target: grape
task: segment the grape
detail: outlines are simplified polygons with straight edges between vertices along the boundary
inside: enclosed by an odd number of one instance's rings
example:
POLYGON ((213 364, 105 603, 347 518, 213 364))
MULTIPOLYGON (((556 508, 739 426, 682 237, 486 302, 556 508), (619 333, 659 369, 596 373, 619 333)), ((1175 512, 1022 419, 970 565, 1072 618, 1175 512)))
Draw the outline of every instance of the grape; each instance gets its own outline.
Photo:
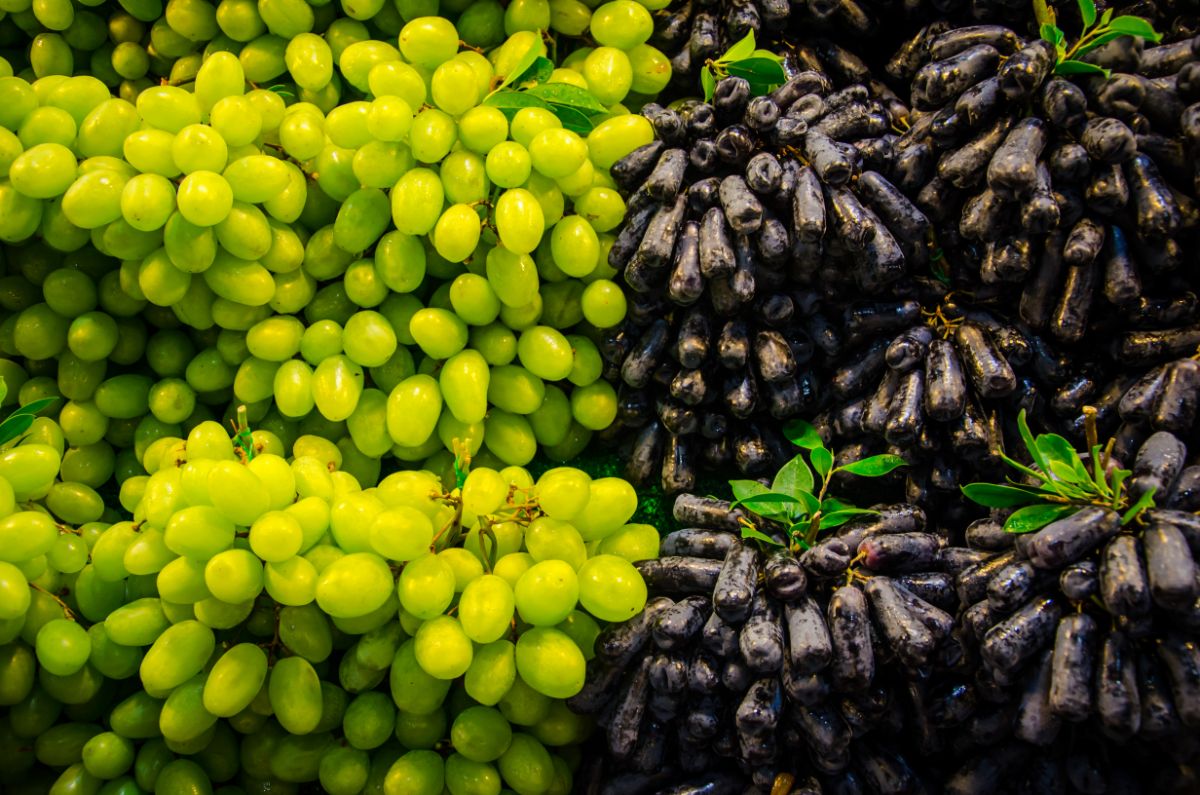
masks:
POLYGON ((287 657, 276 662, 271 671, 268 684, 270 705, 277 720, 283 728, 294 734, 306 734, 316 727, 321 717, 322 703, 320 679, 310 663, 299 657, 287 657))
POLYGON ((515 604, 512 589, 505 580, 495 575, 485 575, 468 584, 459 602, 459 617, 465 634, 476 643, 487 644, 500 639, 509 628, 515 604))
POLYGON ((385 792, 408 793, 415 795, 439 795, 444 789, 444 766, 441 757, 433 751, 421 750, 413 750, 406 753, 391 766, 387 773, 384 786, 385 792))
POLYGON ((331 616, 342 618, 352 618, 365 615, 383 605, 393 590, 393 577, 385 562, 377 555, 367 552, 358 552, 339 558, 323 570, 318 577, 316 595, 318 605, 331 616))
POLYGON ((567 698, 576 694, 583 686, 585 671, 585 660, 582 652, 570 637, 556 629, 548 627, 538 627, 521 634, 516 647, 516 658, 518 673, 535 690, 555 698, 567 698))
POLYGON ((400 50, 407 61, 428 68, 433 68, 451 59, 456 54, 458 47, 458 34, 452 23, 445 19, 426 16, 409 21, 400 32, 399 41, 400 50))
POLYGON ((37 633, 36 642, 36 650, 38 662, 44 669, 57 676, 68 676, 80 670, 87 661, 91 653, 91 640, 86 630, 74 621, 62 619, 46 622, 37 633))
POLYGON ((241 643, 232 647, 219 658, 205 680, 203 692, 203 705, 207 711, 219 717, 232 717, 250 705, 267 679, 267 655, 257 646, 250 643, 241 643))
MULTIPOLYGON (((495 222, 500 240, 507 249, 516 254, 528 254, 536 249, 545 227, 544 215, 540 204, 530 192, 521 188, 510 188, 502 193, 496 203, 495 210, 495 222)), ((493 182, 500 183, 489 170, 489 176, 493 182)))
POLYGON ((143 657, 139 670, 143 684, 149 693, 166 693, 189 679, 201 670, 211 654, 215 644, 213 633, 209 628, 195 621, 184 621, 174 624, 160 634, 143 657))
POLYGON ((509 747, 498 761, 498 767, 505 783, 518 792, 543 792, 548 790, 551 784, 553 775, 553 766, 550 755, 542 744, 529 735, 522 733, 514 733, 509 747))
POLYGON ((454 570, 436 554, 426 554, 411 561, 402 570, 399 581, 399 596, 401 604, 406 611, 421 619, 431 619, 441 614, 452 601, 455 591, 454 570))
POLYGON ((438 616, 424 622, 418 630, 414 639, 414 651, 418 664, 429 674, 439 679, 454 679, 466 672, 471 663, 473 651, 471 639, 467 636, 457 618, 450 616, 438 616))
POLYGON ((551 626, 562 621, 574 607, 579 595, 579 581, 573 568, 566 562, 559 560, 545 560, 535 564, 521 575, 514 588, 515 603, 522 620, 537 626, 551 626))
POLYGON ((645 603, 647 591, 645 583, 641 575, 628 560, 615 555, 601 554, 589 559, 579 570, 579 602, 591 613, 602 620, 615 621, 624 620, 639 611, 645 603))

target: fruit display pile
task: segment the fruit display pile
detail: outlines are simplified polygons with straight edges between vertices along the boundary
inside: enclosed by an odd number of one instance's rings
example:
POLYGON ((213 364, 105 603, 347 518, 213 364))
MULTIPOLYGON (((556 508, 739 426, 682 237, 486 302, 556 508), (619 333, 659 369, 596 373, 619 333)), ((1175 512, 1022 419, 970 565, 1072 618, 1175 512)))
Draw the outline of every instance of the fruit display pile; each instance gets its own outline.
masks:
POLYGON ((552 0, 0 0, 0 787, 24 795, 328 793, 398 795, 1072 793, 1193 792, 1200 787, 1200 320, 1200 8, 1194 1, 552 0))

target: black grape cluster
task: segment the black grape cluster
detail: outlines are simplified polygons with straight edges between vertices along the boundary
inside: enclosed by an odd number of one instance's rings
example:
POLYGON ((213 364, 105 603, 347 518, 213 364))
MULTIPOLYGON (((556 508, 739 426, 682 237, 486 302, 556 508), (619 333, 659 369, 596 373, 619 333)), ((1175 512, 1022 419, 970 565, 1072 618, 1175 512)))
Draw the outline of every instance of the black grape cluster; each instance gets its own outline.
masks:
MULTIPOLYGON (((732 76, 717 82, 713 103, 689 102, 676 111, 649 104, 641 111, 653 123, 659 139, 630 154, 611 169, 619 186, 630 194, 626 221, 608 256, 631 290, 628 322, 614 330, 601 346, 610 378, 620 383, 618 422, 610 438, 640 428, 631 458, 630 476, 643 482, 658 474, 669 492, 685 491, 693 486, 697 461, 716 468, 733 462, 746 474, 760 474, 779 462, 779 441, 766 426, 818 407, 820 360, 840 353, 839 328, 818 318, 823 293, 836 288, 848 292, 904 291, 909 272, 928 263, 928 222, 919 209, 879 171, 890 158, 893 94, 856 82, 836 91, 826 73, 805 69, 768 96, 752 97, 748 81, 732 76), (821 283, 821 290, 800 287, 821 283)), ((876 321, 865 318, 863 333, 876 321)))
POLYGON ((907 503, 877 505, 878 514, 844 525, 798 555, 740 538, 747 514, 720 500, 684 493, 675 501, 675 517, 683 527, 664 538, 659 559, 638 563, 653 595, 640 617, 600 635, 584 689, 571 703, 572 709, 597 715, 609 778, 603 792, 973 793, 1182 792, 1196 785, 1200 734, 1200 547, 1200 463, 1191 463, 1180 439, 1162 431, 1150 437, 1132 461, 1131 495, 1154 488, 1159 499, 1142 524, 1126 524, 1111 510, 1090 507, 1028 535, 1006 533, 1002 511, 956 530, 927 520, 922 509, 907 503))

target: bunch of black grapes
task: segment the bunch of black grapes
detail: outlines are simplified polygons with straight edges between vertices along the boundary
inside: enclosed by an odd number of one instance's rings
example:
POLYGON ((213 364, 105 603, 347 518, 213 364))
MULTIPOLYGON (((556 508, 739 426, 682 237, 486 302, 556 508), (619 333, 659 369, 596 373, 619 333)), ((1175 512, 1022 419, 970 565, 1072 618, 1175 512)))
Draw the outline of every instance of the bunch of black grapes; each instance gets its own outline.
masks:
POLYGON ((660 559, 638 563, 653 595, 642 615, 600 635, 584 689, 570 705, 599 719, 607 783, 595 791, 631 793, 1020 793, 1185 792, 1197 785, 1200 730, 1200 542, 1200 471, 1178 438, 1160 431, 1139 448, 1132 463, 1131 496, 1154 489, 1158 505, 1129 523, 1108 508, 1088 507, 1025 536, 1005 532, 1003 511, 956 528, 928 520, 922 509, 907 503, 877 505, 878 514, 842 526, 799 554, 740 537, 746 520, 781 539, 780 529, 714 498, 683 494, 675 502, 675 518, 686 527, 664 537, 660 559))
POLYGON ((608 256, 630 289, 630 316, 601 345, 609 377, 621 384, 618 422, 607 435, 618 439, 637 429, 629 474, 641 483, 656 476, 670 493, 693 487, 697 465, 720 467, 733 463, 744 473, 760 474, 781 463, 781 441, 770 428, 781 420, 819 409, 826 359, 840 354, 840 322, 820 318, 827 295, 910 292, 910 276, 927 265, 929 221, 880 170, 889 170, 896 98, 882 87, 853 82, 838 90, 827 73, 804 69, 768 96, 751 96, 750 83, 737 76, 718 81, 712 103, 689 101, 676 110, 648 104, 642 111, 654 125, 659 139, 631 153, 611 169, 615 180, 629 194, 627 219, 608 256))

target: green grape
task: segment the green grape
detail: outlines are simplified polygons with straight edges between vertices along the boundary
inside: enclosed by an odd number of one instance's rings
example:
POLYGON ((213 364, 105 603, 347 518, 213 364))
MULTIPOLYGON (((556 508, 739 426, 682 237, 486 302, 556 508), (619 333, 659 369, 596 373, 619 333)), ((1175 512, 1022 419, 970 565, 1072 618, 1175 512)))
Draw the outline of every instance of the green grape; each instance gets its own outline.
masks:
POLYGON ((642 43, 626 50, 633 72, 631 87, 632 92, 649 96, 653 96, 664 90, 670 81, 672 74, 671 62, 663 52, 648 44, 642 43))
POLYGON ((228 182, 219 174, 208 171, 196 171, 184 177, 179 186, 177 197, 179 212, 186 220, 197 226, 208 227, 216 224, 228 215, 233 206, 234 194, 228 182))
POLYGON ((600 45, 628 50, 648 40, 653 32, 653 20, 646 6, 632 0, 614 0, 597 7, 592 14, 591 23, 591 34, 600 45))
POLYGON ((415 168, 405 174, 391 191, 392 217, 398 231, 411 235, 424 235, 431 231, 440 217, 444 202, 444 191, 439 177, 435 172, 424 168, 415 168))
POLYGON ((514 733, 509 747, 498 761, 498 767, 505 782, 510 788, 522 795, 547 791, 552 783, 553 775, 553 763, 550 755, 543 745, 531 736, 523 733, 514 733))
POLYGON ((588 84, 588 89, 602 104, 609 105, 622 102, 633 85, 633 68, 628 56, 623 50, 608 46, 601 46, 592 51, 585 60, 582 72, 588 84))
POLYGON ((260 593, 263 587, 263 569, 262 564, 255 555, 244 549, 228 549, 212 556, 205 565, 205 584, 213 596, 225 602, 236 604, 252 599, 260 593))
POLYGON ((595 641, 601 631, 600 627, 591 616, 581 610, 573 610, 564 621, 554 627, 570 638, 578 647, 586 660, 590 660, 595 656, 594 651, 595 641))
POLYGON ((280 611, 279 624, 280 641, 295 654, 315 664, 319 663, 328 658, 332 651, 333 640, 331 627, 327 618, 314 604, 295 607, 285 607, 280 611))
POLYGON ((583 36, 588 30, 592 11, 589 6, 577 0, 550 0, 550 26, 552 30, 570 36, 583 36))
POLYGON ((460 262, 466 260, 475 250, 479 242, 481 231, 480 219, 474 208, 467 204, 454 204, 444 211, 431 233, 438 255, 451 262, 460 262))
POLYGON ((617 396, 611 385, 606 381, 595 381, 572 391, 571 404, 572 414, 576 421, 585 428, 596 431, 605 429, 615 420, 617 411, 617 396))
MULTIPOLYGON (((457 276, 450 286, 450 301, 455 313, 471 326, 485 326, 494 322, 500 313, 500 301, 487 279, 477 274, 468 273, 457 276)), ((476 332, 472 328, 471 335, 476 332)))
POLYGON ((424 622, 418 630, 414 639, 414 651, 418 664, 429 674, 439 679, 450 680, 462 675, 467 671, 471 663, 473 651, 471 639, 464 632, 457 618, 450 616, 439 616, 424 622))
POLYGON ((287 39, 294 37, 311 30, 314 24, 314 13, 311 7, 302 0, 260 0, 258 10, 268 30, 274 35, 287 39))
POLYGON ((500 639, 478 647, 475 651, 472 662, 466 673, 464 682, 467 693, 481 704, 490 706, 499 703, 512 686, 516 678, 515 655, 515 645, 508 640, 500 639))
MULTIPOLYGON (((633 150, 654 140, 654 131, 648 120, 641 116, 632 114, 613 117, 600 123, 587 137, 591 162, 598 168, 607 170, 617 161, 633 150)), ((597 231, 608 231, 599 227, 597 231)))
POLYGON ((545 386, 542 380, 524 368, 514 365, 502 365, 492 369, 488 392, 488 398, 491 403, 502 410, 516 414, 529 414, 541 406, 545 397, 545 386))
POLYGON ((539 31, 549 27, 551 18, 550 6, 547 0, 518 0, 507 7, 505 11, 505 32, 510 35, 519 31, 539 31))
POLYGON ((427 92, 425 81, 414 67, 397 59, 388 61, 380 61, 370 67, 368 78, 370 93, 377 97, 396 97, 405 101, 411 109, 420 107, 425 103, 427 92))
MULTIPOLYGON (((0 520, 0 560, 16 563, 25 563, 49 552, 55 544, 58 534, 58 529, 53 519, 45 513, 34 511, 18 511, 0 520)), ((24 492, 18 490, 18 484, 12 482, 12 478, 7 478, 13 487, 13 493, 19 499, 23 499, 24 492)))
POLYGON ((338 559, 321 571, 317 579, 316 598, 320 607, 331 616, 342 618, 352 618, 366 615, 384 604, 393 590, 394 584, 391 572, 382 558, 371 552, 357 552, 338 559))
POLYGON ((150 126, 172 133, 177 133, 187 125, 199 123, 201 119, 201 107, 197 96, 175 86, 162 85, 149 88, 139 93, 135 104, 139 115, 150 126))
POLYGON ((571 638, 557 629, 546 627, 537 627, 524 632, 518 640, 516 647, 516 662, 519 675, 534 689, 553 698, 568 698, 578 693, 584 682, 586 661, 582 652, 571 638))
POLYGON ((552 179, 565 177, 573 173, 583 165, 588 155, 586 142, 576 134, 562 128, 547 128, 534 135, 529 144, 529 153, 532 165, 538 172, 552 179))
POLYGON ((523 620, 536 626, 552 626, 562 621, 574 607, 579 593, 578 579, 572 565, 560 560, 547 560, 532 565, 518 580, 514 589, 516 607, 523 620))
POLYGON ((447 722, 445 711, 438 709, 427 714, 416 714, 400 711, 396 714, 395 731, 396 739, 406 748, 432 750, 446 736, 447 722))
POLYGON ((462 592, 469 583, 483 575, 482 565, 476 556, 461 547, 451 547, 442 551, 438 556, 449 564, 455 576, 455 592, 462 592))
POLYGON ((526 531, 526 548, 535 560, 560 560, 569 564, 573 569, 578 570, 587 561, 587 550, 583 541, 577 530, 567 522, 546 517, 542 517, 535 520, 526 531))
POLYGON ((8 177, 13 187, 23 195, 34 198, 47 199, 63 194, 71 185, 75 178, 75 157, 66 147, 58 143, 38 143, 17 156, 8 170, 8 177))
POLYGON ((631 562, 657 558, 659 547, 659 537, 657 529, 651 525, 643 524, 628 524, 601 540, 598 549, 599 553, 619 556, 631 562))
POLYGON ((528 254, 518 254, 501 247, 494 247, 488 254, 486 260, 486 274, 489 283, 502 303, 507 307, 517 308, 526 306, 537 297, 539 280, 535 263, 528 254))
POLYGON ((240 643, 229 649, 218 659, 209 673, 203 687, 203 707, 217 717, 232 717, 250 705, 267 679, 268 663, 266 653, 253 643, 240 643))
POLYGON ((398 650, 389 670, 389 687, 394 702, 401 711, 418 715, 427 715, 436 711, 441 712, 440 708, 451 686, 451 681, 438 679, 425 672, 417 661, 415 651, 415 641, 409 640, 402 644, 398 650))
POLYGON ((647 588, 641 575, 627 559, 610 554, 602 554, 589 559, 579 571, 580 591, 579 598, 583 607, 598 618, 608 621, 623 621, 640 611, 645 604, 647 588))
POLYGON ((582 278, 591 273, 599 262, 600 251, 599 240, 594 228, 584 217, 577 215, 563 217, 555 226, 551 234, 551 247, 554 263, 567 275, 582 278))
POLYGON ((342 326, 333 320, 323 319, 310 324, 303 332, 300 345, 300 353, 307 362, 312 365, 317 365, 326 358, 339 354, 343 349, 344 332, 342 326))
POLYGON ((284 162, 268 155, 250 155, 233 161, 223 173, 237 200, 249 203, 258 203, 266 201, 287 187, 290 180, 289 172, 284 162))
POLYGON ((511 123, 510 133, 512 140, 527 148, 531 145, 533 138, 539 133, 548 129, 562 128, 562 122, 550 111, 542 108, 530 107, 523 108, 516 113, 511 123))
POLYGON ((497 144, 486 153, 485 172, 492 183, 503 188, 515 188, 525 183, 532 169, 532 160, 529 152, 522 144, 515 141, 505 141, 497 144))
POLYGON ((266 27, 258 13, 257 3, 250 0, 223 0, 216 8, 216 20, 223 33, 238 42, 248 42, 266 32, 266 27))
POLYGON ((142 682, 147 692, 164 694, 196 675, 202 668, 213 651, 215 640, 211 629, 196 621, 182 621, 172 625, 159 635, 143 658, 139 670, 142 682))
POLYGON ((312 394, 316 407, 324 417, 335 422, 343 420, 352 414, 357 404, 363 388, 363 370, 348 357, 341 354, 324 359, 317 367, 312 377, 312 394))
POLYGON ((478 422, 484 419, 488 406, 489 383, 490 373, 487 363, 478 352, 467 349, 452 355, 445 363, 439 375, 439 386, 447 407, 458 421, 469 424, 478 422))
POLYGON ((431 95, 435 105, 441 110, 452 116, 459 116, 476 105, 480 98, 474 70, 467 62, 457 58, 453 58, 442 63, 434 70, 431 82, 431 95))
POLYGON ((537 443, 530 424, 524 417, 499 410, 491 412, 485 422, 485 445, 490 452, 506 464, 520 466, 528 464, 536 454, 537 443))
POLYGON ((495 148, 504 144, 508 134, 508 121, 499 109, 489 106, 477 106, 467 111, 458 119, 458 139, 467 150, 477 155, 486 157, 495 148))
POLYGON ((347 426, 353 446, 365 456, 377 458, 387 453, 393 444, 386 431, 387 394, 377 389, 369 389, 365 389, 353 414, 347 420, 347 426))
POLYGON ((446 309, 428 308, 419 310, 413 315, 409 325, 409 330, 418 345, 426 355, 436 359, 447 359, 462 350, 468 341, 468 333, 466 325, 461 319, 446 309))
POLYGON ((52 674, 59 676, 68 676, 77 672, 86 664, 91 653, 91 639, 86 630, 74 621, 66 619, 51 620, 43 625, 37 633, 36 640, 36 650, 38 662, 41 667, 52 674))
POLYGON ((456 584, 453 568, 440 555, 426 554, 411 560, 402 570, 399 581, 398 590, 400 601, 405 610, 419 618, 430 619, 439 615, 448 607, 454 596, 456 584))
POLYGON ((425 750, 413 750, 406 753, 393 763, 387 773, 382 791, 387 795, 441 795, 445 785, 445 774, 443 760, 436 752, 425 750))
POLYGON ((172 143, 172 154, 176 167, 184 174, 202 170, 218 173, 225 168, 228 156, 228 148, 226 142, 217 131, 207 125, 193 124, 182 129, 176 134, 172 143))
POLYGON ((50 107, 43 107, 35 110, 26 116, 17 131, 17 136, 20 143, 26 147, 32 147, 38 144, 53 143, 69 147, 74 141, 77 135, 76 123, 69 113, 62 109, 50 107))
POLYGON ((498 795, 502 787, 501 777, 495 767, 490 764, 472 761, 455 752, 447 758, 445 767, 446 787, 452 795, 498 795))
POLYGON ((261 480, 253 471, 237 462, 229 461, 218 461, 212 468, 207 477, 209 495, 215 509, 237 525, 248 526, 264 512, 268 509, 269 503, 268 493, 261 480))
POLYGON ((163 702, 140 690, 135 692, 113 707, 109 715, 109 720, 112 730, 122 737, 138 740, 152 739, 160 736, 158 722, 163 702))
POLYGON ((581 533, 585 541, 598 540, 618 530, 632 517, 637 505, 637 495, 632 486, 622 479, 609 477, 592 480, 591 493, 587 507, 574 519, 574 523, 581 533))
POLYGON ((86 742, 82 749, 82 762, 88 773, 99 779, 114 779, 124 774, 132 767, 135 757, 135 747, 132 741, 114 732, 110 731, 97 734, 86 742))
POLYGON ((483 644, 489 644, 501 638, 509 629, 515 605, 512 589, 504 579, 494 575, 483 575, 466 586, 459 603, 459 616, 463 630, 471 640, 483 644))
POLYGON ((250 527, 249 540, 252 552, 265 562, 283 562, 300 552, 303 540, 303 532, 298 521, 290 515, 282 511, 271 511, 260 516, 250 527))
POLYGON ((409 145, 413 155, 418 162, 429 164, 436 163, 447 155, 457 139, 457 128, 453 118, 446 113, 435 108, 427 108, 416 113, 409 134, 409 145))
POLYGON ((411 129, 414 116, 412 108, 406 100, 398 96, 379 96, 370 105, 366 121, 367 129, 371 136, 379 141, 396 142, 404 141, 411 129))
POLYGON ((400 60, 400 53, 390 44, 368 38, 350 44, 343 51, 338 59, 338 63, 342 77, 353 86, 365 94, 370 88, 370 75, 375 66, 400 60))
POLYGON ((610 328, 620 323, 624 319, 627 303, 621 288, 613 282, 605 279, 592 282, 585 289, 581 300, 583 315, 590 323, 598 328, 610 328))
POLYGON ((454 203, 472 205, 486 199, 491 185, 486 170, 485 159, 469 151, 457 150, 446 157, 440 167, 440 175, 447 198, 454 203))
POLYGON ((388 396, 387 411, 387 429, 389 435, 397 445, 416 446, 425 442, 433 433, 442 408, 442 396, 436 380, 426 374, 412 375, 396 386, 388 396))
POLYGON ((170 562, 159 571, 156 580, 157 590, 164 601, 179 605, 192 605, 211 596, 204 581, 204 562, 181 557, 170 562))
POLYGON ((325 752, 321 759, 319 769, 319 780, 323 790, 331 795, 357 795, 366 786, 370 770, 370 758, 366 752, 356 748, 334 747, 325 752))
POLYGON ((524 367, 539 377, 548 380, 562 380, 571 373, 573 365, 573 357, 570 343, 562 333, 547 326, 536 326, 521 333, 518 342, 518 357, 524 367))
POLYGON ((287 69, 298 86, 314 91, 319 91, 331 81, 333 72, 333 54, 327 42, 319 36, 305 32, 296 36, 289 41, 285 53, 287 69))
POLYGON ((270 705, 278 722, 284 729, 293 734, 306 734, 315 728, 321 718, 322 700, 320 678, 309 662, 301 657, 287 657, 277 661, 271 671, 268 686, 270 705))
POLYGON ((570 429, 571 417, 570 403, 564 391, 553 385, 547 385, 543 402, 527 417, 538 442, 544 446, 554 446, 562 443, 567 437, 570 429))
POLYGON ((165 740, 169 743, 188 743, 201 737, 215 724, 217 717, 206 710, 203 703, 204 676, 197 675, 172 691, 164 703, 159 722, 165 740))
POLYGON ((450 737, 456 752, 466 759, 476 762, 489 762, 499 759, 510 746, 513 736, 510 724, 499 711, 489 706, 471 706, 459 713, 454 720, 450 733, 450 737))
POLYGON ((431 69, 454 57, 458 50, 458 34, 453 24, 448 20, 439 17, 427 16, 411 20, 401 30, 399 38, 399 48, 405 59, 411 63, 431 69))

